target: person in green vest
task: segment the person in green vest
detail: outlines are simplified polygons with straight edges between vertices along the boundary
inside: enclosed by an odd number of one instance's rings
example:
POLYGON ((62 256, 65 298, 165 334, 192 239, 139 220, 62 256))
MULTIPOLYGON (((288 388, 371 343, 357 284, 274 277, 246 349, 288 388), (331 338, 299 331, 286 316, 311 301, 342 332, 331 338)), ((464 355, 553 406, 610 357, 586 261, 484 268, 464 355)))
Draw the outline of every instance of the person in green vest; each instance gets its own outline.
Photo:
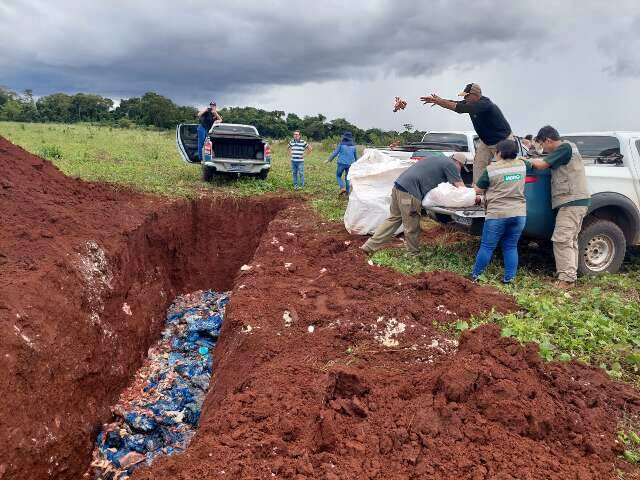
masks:
POLYGON ((471 275, 472 280, 477 281, 490 262, 496 247, 500 244, 502 249, 504 265, 503 283, 507 284, 512 283, 517 273, 518 265, 518 242, 526 222, 526 202, 524 193, 526 172, 532 166, 525 160, 518 158, 518 146, 514 140, 503 140, 496 144, 496 161, 485 167, 476 183, 476 191, 485 196, 486 215, 482 234, 481 243, 471 275))
POLYGON ((540 129, 534 141, 549 155, 542 158, 531 159, 531 164, 536 169, 551 169, 551 186, 552 208, 557 211, 555 226, 552 237, 557 279, 554 285, 558 288, 566 289, 576 285, 579 254, 578 243, 578 236, 581 229, 583 220, 591 203, 591 196, 588 189, 585 170, 583 160, 575 144, 561 139, 557 130, 548 124, 540 129))

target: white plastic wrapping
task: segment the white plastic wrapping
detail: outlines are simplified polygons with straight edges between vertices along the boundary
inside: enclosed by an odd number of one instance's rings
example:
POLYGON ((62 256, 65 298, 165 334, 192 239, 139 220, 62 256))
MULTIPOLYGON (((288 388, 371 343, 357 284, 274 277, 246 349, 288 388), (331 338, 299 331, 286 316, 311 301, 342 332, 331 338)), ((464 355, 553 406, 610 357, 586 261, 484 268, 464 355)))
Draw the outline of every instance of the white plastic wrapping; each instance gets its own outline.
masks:
POLYGON ((453 207, 457 208, 475 206, 476 193, 473 188, 456 187, 448 182, 441 183, 435 188, 428 192, 422 202, 423 207, 427 208, 432 206, 453 207))
MULTIPOLYGON (((415 164, 414 160, 394 158, 374 149, 366 149, 362 157, 350 167, 348 179, 351 184, 351 191, 348 204, 344 216, 345 227, 349 233, 363 235, 372 234, 378 225, 382 223, 389 215, 390 198, 394 182, 406 169, 415 164)), ((402 226, 396 233, 402 233, 402 226)))

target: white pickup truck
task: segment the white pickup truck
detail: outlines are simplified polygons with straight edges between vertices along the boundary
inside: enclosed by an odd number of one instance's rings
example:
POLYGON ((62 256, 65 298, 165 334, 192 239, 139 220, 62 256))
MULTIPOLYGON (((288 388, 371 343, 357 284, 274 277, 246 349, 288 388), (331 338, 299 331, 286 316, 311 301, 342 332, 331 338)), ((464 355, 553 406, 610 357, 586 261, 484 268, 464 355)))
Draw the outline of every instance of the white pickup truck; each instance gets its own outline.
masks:
POLYGON ((478 139, 478 135, 473 131, 430 131, 425 134, 420 142, 413 143, 385 148, 376 148, 381 152, 394 158, 405 159, 411 158, 416 151, 427 150, 434 150, 441 151, 446 154, 451 154, 455 152, 464 152, 471 162, 475 154, 475 145, 478 139))
POLYGON ((217 123, 212 126, 205 141, 202 151, 198 152, 197 124, 179 124, 176 129, 176 145, 183 160, 188 163, 201 165, 203 181, 210 181, 217 175, 248 175, 266 179, 271 167, 271 148, 268 142, 259 136, 257 129, 251 125, 217 123))
MULTIPOLYGON (((587 132, 566 134, 562 137, 576 144, 584 160, 587 180, 592 199, 592 204, 584 221, 579 238, 580 257, 579 262, 579 272, 587 275, 605 272, 617 272, 623 263, 627 246, 640 244, 640 132, 587 132)), ((550 170, 529 172, 526 179, 525 194, 527 201, 527 222, 524 232, 524 237, 546 241, 550 239, 555 223, 555 211, 551 209, 550 190, 550 170)), ((484 209, 475 207, 456 209, 444 207, 432 207, 426 210, 433 217, 442 222, 454 221, 471 227, 472 233, 480 233, 484 217, 484 209)))
MULTIPOLYGON (((376 149, 384 154, 395 158, 402 159, 422 160, 429 152, 438 151, 446 155, 450 155, 456 152, 461 152, 465 154, 467 158, 467 165, 461 173, 464 182, 470 185, 472 182, 472 167, 477 145, 479 138, 475 131, 430 131, 425 134, 420 142, 376 149)), ((528 151, 523 145, 520 138, 516 136, 516 141, 518 145, 521 155, 527 155, 528 151)))

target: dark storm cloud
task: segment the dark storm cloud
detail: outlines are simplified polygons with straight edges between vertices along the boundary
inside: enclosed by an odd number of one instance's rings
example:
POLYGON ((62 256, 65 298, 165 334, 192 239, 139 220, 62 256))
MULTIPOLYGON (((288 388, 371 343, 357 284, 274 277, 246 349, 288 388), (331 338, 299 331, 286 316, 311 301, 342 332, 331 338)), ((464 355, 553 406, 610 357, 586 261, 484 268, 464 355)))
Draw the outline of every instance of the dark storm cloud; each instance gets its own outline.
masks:
POLYGON ((619 28, 611 29, 607 32, 599 42, 599 47, 612 61, 605 67, 605 71, 615 76, 624 77, 640 77, 640 15, 636 14, 634 17, 630 15, 623 18, 623 23, 619 28))
POLYGON ((58 91, 88 90, 124 96, 152 89, 176 97, 193 98, 195 92, 254 90, 271 86, 391 74, 420 75, 445 66, 484 61, 505 50, 518 54, 541 29, 533 23, 524 22, 520 8, 505 2, 464 2, 438 2, 368 2, 346 6, 337 1, 313 2, 239 2, 224 7, 208 2, 181 2, 179 6, 159 6, 159 2, 110 2, 99 5, 89 2, 8 0, 0 9, 0 83, 22 88, 33 88, 38 95, 58 91), (502 3, 501 18, 506 25, 519 24, 519 28, 496 29, 492 22, 480 21, 493 3, 502 3))
MULTIPOLYGON (((219 93, 258 92, 275 86, 348 79, 369 79, 393 74, 401 77, 430 74, 446 68, 474 66, 496 60, 506 63, 513 58, 539 54, 558 38, 558 32, 545 1, 377 1, 343 3, 335 0, 318 2, 268 1, 255 2, 239 1, 227 4, 194 0, 178 2, 138 1, 87 2, 76 0, 4 0, 0 7, 0 83, 19 89, 30 88, 40 95, 58 91, 90 91, 122 98, 152 89, 184 102, 219 93)), ((587 19, 590 11, 583 2, 569 1, 555 7, 555 13, 568 14, 563 36, 572 34, 571 24, 587 19)), ((637 65, 618 58, 612 67, 618 73, 632 72, 637 65)))

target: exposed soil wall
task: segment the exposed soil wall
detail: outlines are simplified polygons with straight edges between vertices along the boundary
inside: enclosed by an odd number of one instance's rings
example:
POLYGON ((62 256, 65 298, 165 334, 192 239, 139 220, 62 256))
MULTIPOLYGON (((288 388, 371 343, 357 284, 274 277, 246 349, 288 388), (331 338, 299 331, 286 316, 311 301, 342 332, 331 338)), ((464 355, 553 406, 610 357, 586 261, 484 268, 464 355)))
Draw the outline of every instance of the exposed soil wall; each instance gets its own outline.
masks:
POLYGON ((279 200, 250 200, 240 203, 232 199, 171 202, 104 185, 91 184, 66 177, 51 165, 0 138, 0 168, 5 176, 0 183, 0 209, 3 213, 0 235, 0 391, 11 393, 0 397, 0 479, 25 479, 44 478, 79 479, 89 460, 98 425, 110 418, 109 409, 140 364, 150 343, 156 339, 167 307, 176 294, 201 288, 230 289, 239 266, 249 261, 269 220, 286 202, 279 200))

